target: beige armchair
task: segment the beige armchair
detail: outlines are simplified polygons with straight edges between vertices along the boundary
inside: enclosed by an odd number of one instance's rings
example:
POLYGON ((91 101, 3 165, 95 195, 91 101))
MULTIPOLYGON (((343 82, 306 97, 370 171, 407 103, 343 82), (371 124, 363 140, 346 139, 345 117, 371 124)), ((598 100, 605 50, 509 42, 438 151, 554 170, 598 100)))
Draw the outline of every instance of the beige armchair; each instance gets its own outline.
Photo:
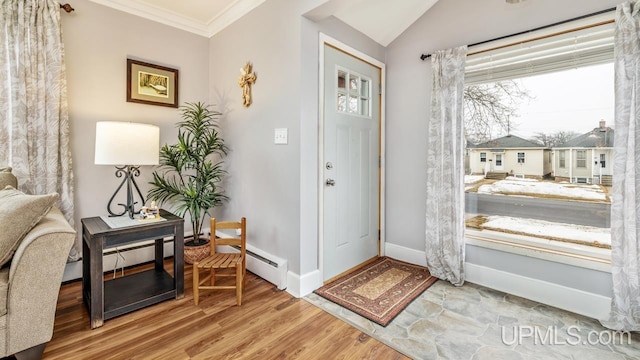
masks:
MULTIPOLYGON (((75 238, 75 232, 58 209, 53 206, 20 241, 10 261, 0 268, 0 357, 14 354, 17 359, 41 359, 46 344, 52 337, 57 300, 64 270, 68 255, 75 238)), ((15 179, 8 168, 0 168, 0 191, 7 185, 16 186, 15 179)), ((0 212, 0 216, 8 216, 6 212, 0 212)))

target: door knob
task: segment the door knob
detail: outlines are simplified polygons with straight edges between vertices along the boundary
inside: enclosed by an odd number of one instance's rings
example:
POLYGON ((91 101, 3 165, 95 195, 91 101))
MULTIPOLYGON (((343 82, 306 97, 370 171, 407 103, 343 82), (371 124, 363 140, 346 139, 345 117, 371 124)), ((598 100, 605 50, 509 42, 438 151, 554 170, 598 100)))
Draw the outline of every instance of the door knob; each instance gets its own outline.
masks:
POLYGON ((327 179, 325 183, 328 186, 335 186, 335 180, 331 179, 327 179))

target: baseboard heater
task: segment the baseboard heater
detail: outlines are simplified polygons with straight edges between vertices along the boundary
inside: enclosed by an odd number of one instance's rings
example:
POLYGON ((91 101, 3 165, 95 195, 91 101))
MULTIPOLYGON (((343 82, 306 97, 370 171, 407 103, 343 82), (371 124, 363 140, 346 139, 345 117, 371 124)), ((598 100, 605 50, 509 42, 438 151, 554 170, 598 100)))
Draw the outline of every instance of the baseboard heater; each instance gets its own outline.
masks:
MULTIPOLYGON (((255 274, 277 286, 278 289, 283 290, 287 288, 287 261, 283 259, 267 253, 248 244, 247 245, 246 253, 247 261, 247 269, 255 274)), ((237 251, 239 251, 239 247, 235 246, 230 246, 237 251)))
MULTIPOLYGON (((287 260, 283 259, 271 254, 267 253, 248 244, 247 245, 247 269, 255 274, 277 286, 278 289, 283 290, 287 288, 287 260)), ((124 252, 149 247, 154 245, 154 241, 150 239, 149 243, 145 243, 135 246, 129 246, 119 247, 118 250, 114 249, 110 249, 104 252, 104 255, 111 255, 117 252, 124 252)), ((172 238, 164 239, 165 244, 173 241, 172 238)), ((234 250, 239 251, 239 247, 232 247, 234 250)))

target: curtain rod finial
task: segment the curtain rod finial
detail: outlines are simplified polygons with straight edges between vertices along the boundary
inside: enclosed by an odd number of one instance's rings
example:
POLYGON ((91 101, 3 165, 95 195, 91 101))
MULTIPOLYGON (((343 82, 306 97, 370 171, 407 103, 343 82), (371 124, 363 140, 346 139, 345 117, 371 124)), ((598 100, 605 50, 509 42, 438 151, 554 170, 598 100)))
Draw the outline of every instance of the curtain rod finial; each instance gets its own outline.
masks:
POLYGON ((75 9, 71 7, 71 5, 67 3, 68 4, 60 4, 60 8, 64 9, 67 13, 69 13, 75 10, 75 9))

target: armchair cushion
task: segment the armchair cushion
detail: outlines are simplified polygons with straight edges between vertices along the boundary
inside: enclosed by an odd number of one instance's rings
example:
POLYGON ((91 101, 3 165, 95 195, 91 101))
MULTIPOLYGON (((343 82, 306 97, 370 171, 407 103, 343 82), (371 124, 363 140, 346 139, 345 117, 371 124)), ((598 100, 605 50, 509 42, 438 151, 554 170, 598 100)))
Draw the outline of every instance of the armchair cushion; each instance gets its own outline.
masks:
POLYGON ((44 195, 27 195, 9 185, 2 190, 0 190, 0 230, 0 266, 6 264, 11 258, 24 237, 49 211, 56 201, 58 197, 56 193, 44 195))

